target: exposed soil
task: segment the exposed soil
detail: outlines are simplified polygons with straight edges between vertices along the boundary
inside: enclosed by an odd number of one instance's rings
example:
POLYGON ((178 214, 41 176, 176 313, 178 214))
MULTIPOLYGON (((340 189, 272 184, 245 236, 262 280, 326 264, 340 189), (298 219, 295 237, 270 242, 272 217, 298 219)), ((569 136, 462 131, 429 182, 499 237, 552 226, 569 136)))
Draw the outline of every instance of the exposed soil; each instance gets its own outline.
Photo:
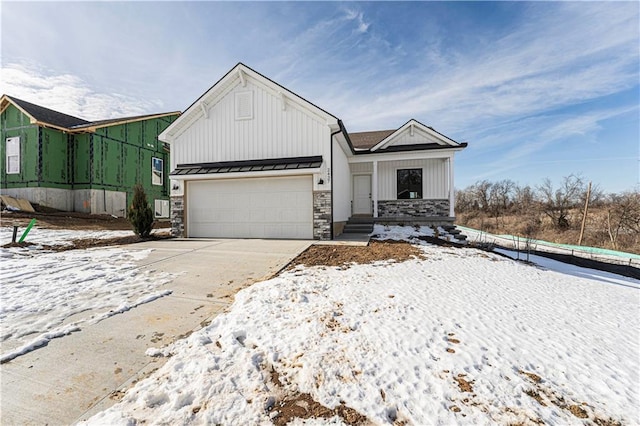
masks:
POLYGON ((368 419, 356 411, 342 403, 332 410, 315 401, 311 395, 306 393, 300 393, 292 396, 288 396, 277 404, 274 408, 278 413, 272 422, 277 426, 284 426, 294 419, 302 419, 319 418, 328 419, 338 415, 347 425, 362 425, 368 423, 368 419))
MULTIPOLYGON (((95 215, 84 213, 59 211, 32 203, 36 213, 2 211, 0 218, 0 226, 6 227, 19 226, 18 237, 31 220, 35 218, 37 227, 45 229, 53 229, 99 231, 127 230, 133 233, 127 236, 102 239, 76 239, 65 245, 54 245, 38 244, 46 250, 57 251, 64 251, 76 249, 130 244, 152 240, 166 239, 171 238, 169 231, 170 223, 166 221, 157 221, 154 225, 155 233, 147 238, 142 238, 134 234, 131 225, 126 218, 116 217, 109 215, 95 215)), ((27 247, 35 244, 28 242, 21 243, 8 243, 1 247, 27 247)))
MULTIPOLYGON (((284 426, 295 419, 328 419, 336 416, 340 417, 345 424, 350 425, 362 425, 370 423, 367 418, 352 408, 348 407, 342 401, 338 406, 333 409, 324 406, 315 400, 310 394, 306 393, 290 392, 272 405, 268 406, 269 411, 275 412, 275 416, 272 417, 273 424, 277 426, 284 426)), ((272 367, 268 375, 271 382, 277 389, 282 390, 283 384, 277 371, 272 367)))
MULTIPOLYGON (((131 244, 148 241, 167 239, 172 238, 168 233, 163 233, 159 234, 155 234, 147 238, 142 238, 136 235, 101 239, 89 238, 91 239, 80 239, 72 240, 70 244, 60 245, 37 244, 44 250, 54 251, 59 252, 77 249, 84 249, 98 247, 121 245, 131 244)), ((36 244, 28 242, 19 243, 9 243, 2 246, 3 248, 16 247, 26 247, 34 245, 36 244)))
POLYGON ((291 268, 298 265, 313 266, 338 266, 347 267, 351 264, 366 264, 373 263, 377 261, 389 261, 402 262, 410 259, 419 258, 425 258, 424 254, 420 249, 405 242, 376 241, 372 240, 368 246, 345 246, 315 245, 310 247, 293 260, 289 265, 291 268))
POLYGON ((473 389, 472 385, 474 381, 468 381, 464 379, 465 374, 458 374, 458 376, 453 378, 457 383, 461 392, 468 392, 472 393, 473 389))
MULTIPOLYGON (((132 230, 131 226, 127 219, 110 215, 102 215, 74 212, 67 212, 49 208, 35 204, 32 205, 36 211, 35 213, 15 211, 16 212, 2 211, 0 218, 0 225, 4 227, 9 227, 16 225, 22 228, 26 227, 30 220, 35 217, 37 226, 42 228, 49 229, 86 230, 132 230)), ((169 221, 156 221, 154 228, 170 228, 169 221)))

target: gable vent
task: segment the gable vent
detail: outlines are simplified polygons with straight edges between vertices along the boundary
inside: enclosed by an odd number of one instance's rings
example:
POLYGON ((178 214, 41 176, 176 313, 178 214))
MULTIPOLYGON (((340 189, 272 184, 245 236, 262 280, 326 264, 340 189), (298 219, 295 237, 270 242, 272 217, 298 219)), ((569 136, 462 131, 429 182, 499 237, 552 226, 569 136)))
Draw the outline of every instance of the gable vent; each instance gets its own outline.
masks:
POLYGON ((247 120, 253 118, 253 91, 247 91, 245 92, 239 92, 235 94, 235 116, 236 120, 247 120))

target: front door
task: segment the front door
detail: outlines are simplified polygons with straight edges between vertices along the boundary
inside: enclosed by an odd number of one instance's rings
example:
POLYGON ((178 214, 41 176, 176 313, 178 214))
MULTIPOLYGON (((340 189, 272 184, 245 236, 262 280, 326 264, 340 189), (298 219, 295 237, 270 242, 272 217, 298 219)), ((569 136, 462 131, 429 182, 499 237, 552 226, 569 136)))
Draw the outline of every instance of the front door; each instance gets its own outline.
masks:
POLYGON ((371 175, 354 175, 353 180, 354 193, 353 200, 353 214, 372 214, 371 195, 371 175))

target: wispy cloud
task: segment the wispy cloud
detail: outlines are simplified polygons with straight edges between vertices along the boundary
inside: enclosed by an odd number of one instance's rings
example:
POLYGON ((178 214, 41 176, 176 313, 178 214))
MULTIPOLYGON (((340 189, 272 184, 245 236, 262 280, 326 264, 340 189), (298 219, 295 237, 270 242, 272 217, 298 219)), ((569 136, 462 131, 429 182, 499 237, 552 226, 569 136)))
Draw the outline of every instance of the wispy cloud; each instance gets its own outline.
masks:
POLYGON ((52 74, 36 67, 22 64, 7 64, 2 66, 1 73, 0 92, 67 114, 90 120, 96 120, 140 115, 152 112, 161 112, 162 101, 152 101, 137 99, 121 93, 100 93, 93 90, 89 84, 77 76, 70 74, 52 74))
POLYGON ((369 29, 370 23, 364 21, 364 13, 361 11, 357 11, 353 9, 346 9, 346 14, 345 16, 347 20, 352 20, 356 22, 357 26, 356 31, 360 33, 365 33, 369 29))

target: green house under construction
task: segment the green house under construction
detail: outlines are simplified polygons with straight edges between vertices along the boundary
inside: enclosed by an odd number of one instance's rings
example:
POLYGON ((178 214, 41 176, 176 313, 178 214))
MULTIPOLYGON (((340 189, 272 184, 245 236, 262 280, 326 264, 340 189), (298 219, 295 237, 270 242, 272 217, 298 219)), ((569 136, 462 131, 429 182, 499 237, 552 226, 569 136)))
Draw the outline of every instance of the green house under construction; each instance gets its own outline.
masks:
POLYGON ((169 149, 158 139, 158 135, 170 125, 181 113, 174 112, 98 121, 88 121, 33 104, 4 94, 0 99, 0 156, 3 160, 0 167, 0 193, 59 210, 125 216, 127 207, 132 202, 134 184, 141 183, 157 218, 169 217, 169 149))

